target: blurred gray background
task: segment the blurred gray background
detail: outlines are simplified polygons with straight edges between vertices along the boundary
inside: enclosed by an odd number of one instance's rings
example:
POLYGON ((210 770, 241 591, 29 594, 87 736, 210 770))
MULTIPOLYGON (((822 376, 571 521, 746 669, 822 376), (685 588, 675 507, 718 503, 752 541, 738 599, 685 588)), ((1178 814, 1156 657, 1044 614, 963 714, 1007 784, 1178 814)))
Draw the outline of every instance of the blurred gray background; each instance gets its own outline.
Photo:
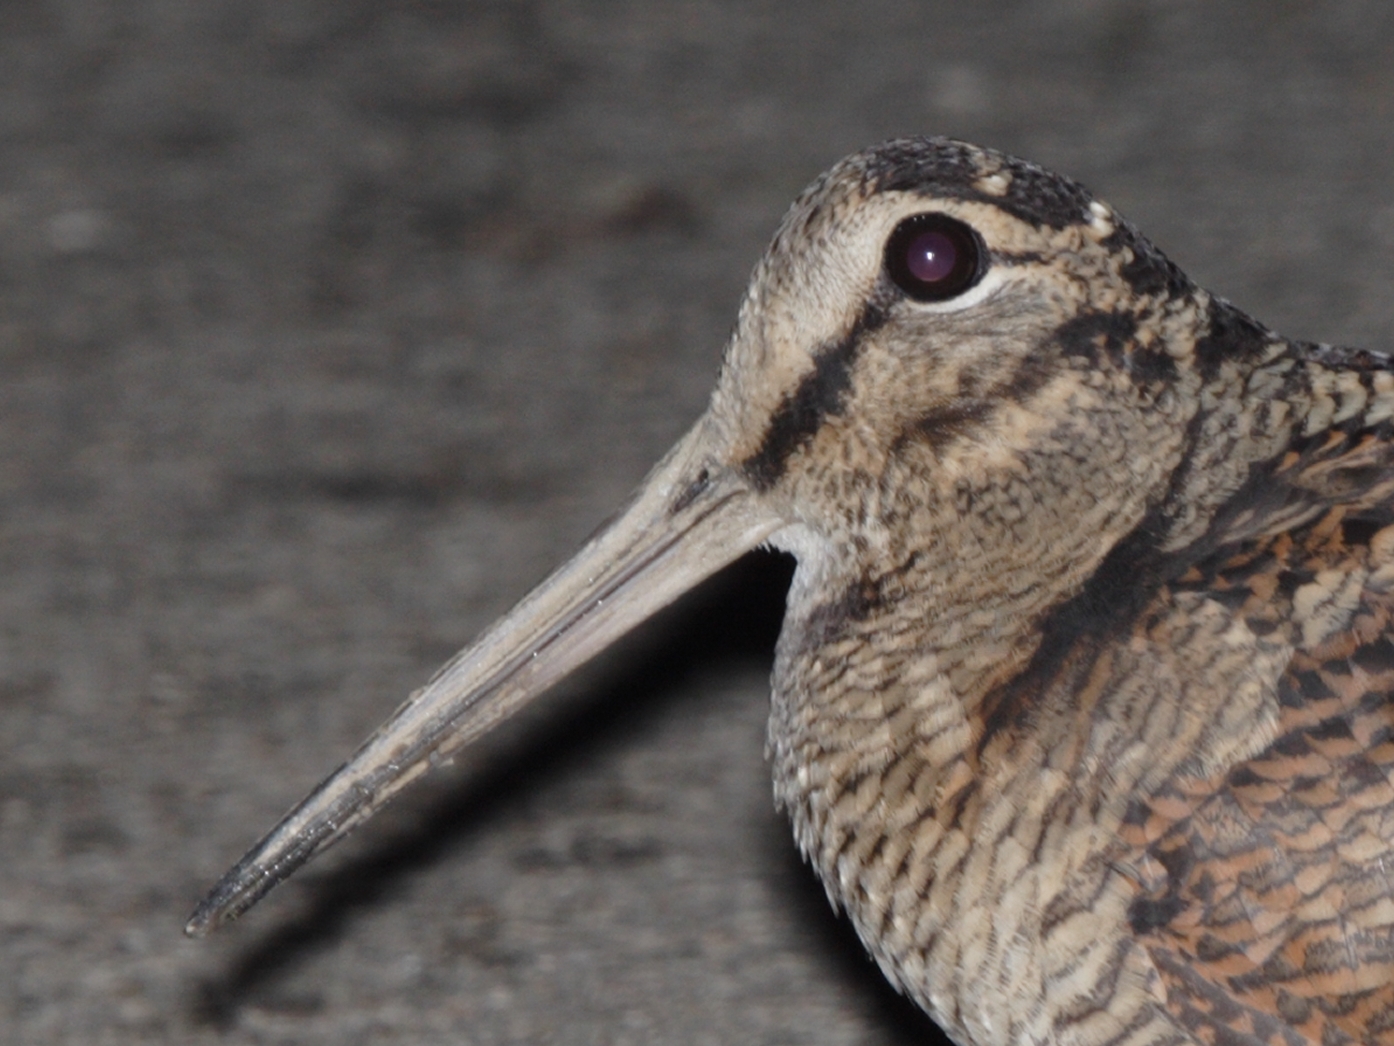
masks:
POLYGON ((1370 0, 725 3, 3 0, 0 15, 0 1041, 29 1044, 300 1043, 911 1043, 934 1033, 883 984, 798 858, 772 805, 761 751, 768 666, 789 564, 758 555, 720 576, 208 942, 184 941, 181 923, 211 881, 444 659, 580 542, 701 410, 746 276, 791 196, 841 154, 894 134, 949 133, 1024 155, 1079 178, 1136 221, 1195 278, 1287 334, 1389 349, 1394 322, 1394 5, 1370 0))

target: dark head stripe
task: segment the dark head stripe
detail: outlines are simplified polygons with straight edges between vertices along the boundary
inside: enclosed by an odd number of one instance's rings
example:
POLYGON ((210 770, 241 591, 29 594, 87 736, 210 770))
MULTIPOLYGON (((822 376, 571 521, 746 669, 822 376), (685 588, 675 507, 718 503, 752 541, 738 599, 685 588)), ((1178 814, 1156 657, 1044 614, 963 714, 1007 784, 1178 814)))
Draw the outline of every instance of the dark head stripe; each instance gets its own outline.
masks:
POLYGON ((1211 303, 1208 331, 1196 341, 1195 356, 1200 374, 1207 381, 1213 380, 1218 374, 1223 364, 1227 359, 1243 365, 1252 365, 1260 360, 1268 346, 1277 336, 1223 299, 1213 299, 1211 303))
POLYGON ((864 153, 867 174, 876 191, 908 191, 946 198, 988 203, 1030 224, 1058 229, 1089 221, 1093 195, 1078 183, 1020 159, 944 138, 893 139, 864 153), (1008 184, 1000 195, 984 191, 979 185, 983 177, 994 172, 1007 176, 1008 184))
POLYGON ((758 491, 767 491, 782 477, 792 456, 809 443, 827 419, 842 413, 851 384, 851 374, 864 336, 884 324, 887 313, 879 303, 867 303, 844 338, 821 348, 815 355, 813 369, 804 376, 793 391, 785 395, 774 414, 758 450, 742 463, 742 468, 758 491))

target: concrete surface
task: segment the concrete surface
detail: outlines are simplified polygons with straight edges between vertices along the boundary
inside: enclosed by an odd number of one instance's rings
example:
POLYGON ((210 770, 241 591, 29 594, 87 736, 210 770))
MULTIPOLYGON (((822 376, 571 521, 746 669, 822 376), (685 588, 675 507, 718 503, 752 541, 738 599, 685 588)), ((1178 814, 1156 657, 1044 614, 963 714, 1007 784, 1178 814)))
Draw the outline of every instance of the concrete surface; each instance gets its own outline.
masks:
POLYGON ((1071 172, 1137 221, 1194 276, 1287 333, 1389 348, 1394 303, 1394 6, 1371 0, 732 3, 9 0, 0 7, 0 1042, 29 1044, 908 1043, 932 1036, 930 1026, 883 985, 798 859, 771 802, 761 753, 767 667, 788 565, 757 556, 719 578, 208 942, 184 941, 181 922, 214 878, 437 665, 581 540, 701 409, 745 277, 790 197, 842 153, 892 134, 952 132, 1071 172))

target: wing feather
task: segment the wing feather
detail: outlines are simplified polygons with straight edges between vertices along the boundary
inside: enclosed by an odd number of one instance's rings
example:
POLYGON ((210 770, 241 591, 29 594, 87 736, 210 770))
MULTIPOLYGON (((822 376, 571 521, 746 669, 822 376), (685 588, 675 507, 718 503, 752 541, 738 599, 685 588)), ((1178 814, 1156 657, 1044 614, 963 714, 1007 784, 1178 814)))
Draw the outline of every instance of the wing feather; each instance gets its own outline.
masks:
POLYGON ((1129 909, 1134 931, 1161 975, 1171 1014, 1202 1041, 1220 1043, 1394 1043, 1394 592, 1394 528, 1340 508, 1299 530, 1251 542, 1192 571, 1177 584, 1208 591, 1236 606, 1252 628, 1290 628, 1295 650, 1278 686, 1278 737, 1256 755, 1210 778, 1175 776, 1130 812, 1123 832, 1134 849, 1142 891, 1129 909))

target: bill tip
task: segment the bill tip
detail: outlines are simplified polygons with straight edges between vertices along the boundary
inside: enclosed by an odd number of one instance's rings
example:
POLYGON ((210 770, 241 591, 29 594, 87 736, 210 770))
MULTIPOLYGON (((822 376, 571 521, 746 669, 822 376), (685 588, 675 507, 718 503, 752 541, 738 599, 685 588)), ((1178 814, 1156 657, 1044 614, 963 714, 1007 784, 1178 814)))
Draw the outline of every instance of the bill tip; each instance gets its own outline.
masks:
POLYGON ((222 914, 217 908, 205 901, 198 906, 187 921, 183 929, 184 935, 189 938, 200 939, 206 937, 223 922, 222 914))

